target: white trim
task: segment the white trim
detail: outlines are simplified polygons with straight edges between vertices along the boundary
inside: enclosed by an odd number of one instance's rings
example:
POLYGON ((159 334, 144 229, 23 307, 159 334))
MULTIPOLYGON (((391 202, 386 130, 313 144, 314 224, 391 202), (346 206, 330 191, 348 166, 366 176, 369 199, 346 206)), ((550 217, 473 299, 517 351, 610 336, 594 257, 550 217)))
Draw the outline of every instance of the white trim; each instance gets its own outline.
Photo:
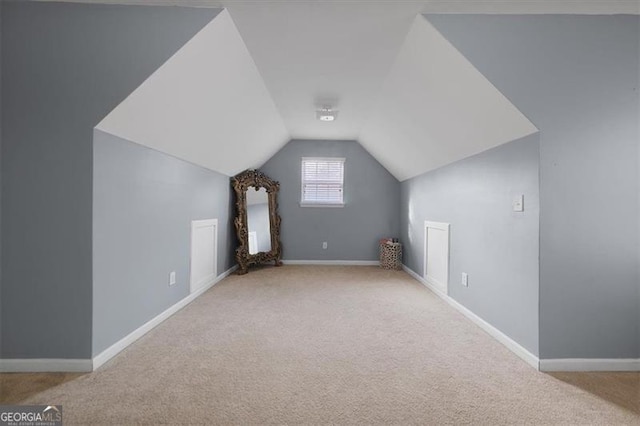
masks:
MULTIPOLYGON (((337 208, 344 207, 344 194, 345 182, 344 175, 346 158, 342 157, 301 157, 300 168, 301 172, 300 199, 299 207, 322 207, 337 208), (341 163, 342 172, 340 186, 340 193, 341 197, 339 202, 318 202, 310 201, 305 199, 305 185, 306 183, 305 164, 307 162, 341 163)), ((319 182, 323 180, 318 179, 314 182, 319 182)), ((331 181, 332 185, 335 182, 331 181)))
POLYGON ((214 281, 217 274, 217 258, 218 236, 218 218, 213 219, 197 220, 191 220, 190 247, 190 293, 196 293, 203 287, 207 286, 207 283, 214 281), (193 254, 194 250, 194 236, 197 229, 200 228, 213 228, 213 272, 205 277, 196 282, 193 275, 194 267, 194 258, 193 254))
POLYGON ((283 260, 283 264, 288 265, 319 265, 342 266, 378 266, 380 261, 371 261, 349 260, 283 260))
POLYGON ((437 222, 425 220, 425 227, 433 228, 448 232, 450 228, 450 224, 448 223, 441 222, 437 222))
POLYGON ((0 373, 35 372, 92 372, 92 359, 0 359, 0 373))
POLYGON ((209 283, 199 288, 149 321, 138 328, 131 333, 109 347, 93 358, 93 370, 97 369, 130 345, 181 309, 193 301, 217 283, 228 276, 238 268, 237 264, 217 277, 209 283))
POLYGON ((448 223, 429 221, 425 220, 424 225, 424 248, 423 246, 424 260, 423 275, 425 280, 431 285, 430 288, 437 288, 440 293, 447 294, 448 292, 450 261, 450 224, 448 223), (427 276, 427 266, 428 244, 428 228, 437 229, 446 232, 447 238, 446 244, 447 258, 447 269, 446 280, 445 282, 441 282, 431 276, 427 276))
POLYGON ((302 202, 298 204, 300 207, 309 208, 307 207, 316 208, 341 208, 345 207, 345 203, 316 203, 302 202))
POLYGON ((429 289, 477 325, 527 363, 536 369, 539 369, 540 360, 534 355, 502 332, 490 324, 449 296, 445 294, 405 265, 403 265, 403 269, 410 275, 429 289))
POLYGON ((402 266, 404 271, 406 272, 419 282, 424 285, 438 296, 446 301, 449 296, 431 283, 403 264, 402 266))
POLYGON ((322 161, 329 162, 333 161, 345 163, 346 161, 346 157, 301 157, 301 161, 322 161))
POLYGON ((540 359, 540 371, 549 372, 565 371, 576 372, 609 371, 640 371, 640 358, 636 359, 540 359))

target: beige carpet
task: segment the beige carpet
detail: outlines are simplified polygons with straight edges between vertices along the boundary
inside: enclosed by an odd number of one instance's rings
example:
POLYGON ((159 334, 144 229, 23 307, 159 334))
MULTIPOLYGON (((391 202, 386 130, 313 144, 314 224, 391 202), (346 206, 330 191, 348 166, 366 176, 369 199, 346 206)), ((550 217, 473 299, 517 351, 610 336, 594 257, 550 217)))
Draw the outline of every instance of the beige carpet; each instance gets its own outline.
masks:
POLYGON ((138 341, 98 371, 86 375, 1 374, 2 398, 5 402, 63 404, 65 424, 122 424, 145 423, 176 424, 635 424, 640 424, 640 379, 637 373, 547 376, 531 368, 404 272, 382 270, 376 267, 332 267, 286 266, 279 268, 267 267, 242 276, 229 277, 138 341))

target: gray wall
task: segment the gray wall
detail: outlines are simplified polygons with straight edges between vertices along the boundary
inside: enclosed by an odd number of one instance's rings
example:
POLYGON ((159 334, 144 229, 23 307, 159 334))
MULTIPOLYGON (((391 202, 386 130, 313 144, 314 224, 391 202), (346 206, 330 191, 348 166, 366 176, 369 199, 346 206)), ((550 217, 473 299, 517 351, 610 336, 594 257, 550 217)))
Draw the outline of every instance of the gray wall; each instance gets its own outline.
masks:
POLYGON ((639 356, 638 271, 639 216, 638 193, 638 151, 640 16, 444 16, 427 17, 470 61, 540 129, 540 358, 634 358, 639 356))
POLYGON ((200 167, 103 132, 94 130, 93 229, 93 355, 96 355, 189 294, 190 229, 192 220, 218 218, 217 270, 219 274, 232 267, 235 236, 230 218, 231 198, 229 177, 200 167), (168 286, 170 271, 176 271, 177 284, 168 286))
POLYGON ((400 202, 398 181, 355 141, 329 141, 295 140, 290 142, 271 158, 260 170, 281 183, 281 189, 279 197, 280 213, 282 217, 282 230, 283 258, 287 260, 378 260, 378 239, 398 235, 399 231, 398 207, 400 202), (344 208, 300 207, 301 175, 301 157, 345 157, 344 195, 346 204, 344 208), (328 242, 328 250, 322 250, 322 241, 328 242))
POLYGON ((2 193, 2 358, 89 358, 92 353, 92 147, 93 127, 113 108, 219 12, 218 10, 159 7, 137 7, 12 1, 4 3, 2 17, 2 193))
POLYGON ((402 222, 401 239, 405 246, 404 264, 422 276, 424 269, 424 220, 450 223, 450 274, 448 292, 450 296, 513 339, 534 354, 538 355, 538 243, 539 207, 538 174, 539 147, 537 134, 498 147, 442 168, 402 182, 401 213, 402 222), (512 207, 513 197, 524 193, 525 212, 514 212, 512 207), (469 273, 469 287, 461 286, 461 272, 469 273))
POLYGON ((2 237, 2 162, 2 92, 2 51, 2 17, 3 1, 0 0, 0 355, 1 357, 3 344, 2 333, 2 243, 1 245, 2 237))
POLYGON ((271 250, 271 239, 268 202, 262 204, 253 204, 247 206, 247 224, 249 232, 256 232, 257 242, 257 250, 266 252, 271 250))

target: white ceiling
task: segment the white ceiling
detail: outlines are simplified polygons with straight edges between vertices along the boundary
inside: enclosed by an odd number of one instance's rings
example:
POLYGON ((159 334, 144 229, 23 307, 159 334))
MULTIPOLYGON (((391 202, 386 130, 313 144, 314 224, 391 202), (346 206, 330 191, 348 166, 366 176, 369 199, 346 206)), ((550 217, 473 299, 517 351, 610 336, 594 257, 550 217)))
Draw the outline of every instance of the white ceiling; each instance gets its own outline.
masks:
MULTIPOLYGON (((404 3, 413 3, 419 5, 421 13, 494 14, 622 14, 640 14, 640 0, 634 0, 325 0, 326 3, 356 3, 367 6, 373 3, 384 3, 400 5, 404 3)), ((36 0, 41 1, 112 4, 147 5, 187 6, 200 7, 227 7, 233 4, 280 3, 318 3, 323 0, 36 0)))
POLYGON ((101 129, 229 175, 260 165, 289 139, 356 139, 401 181, 405 179, 531 133, 536 128, 516 109, 419 14, 431 13, 640 13, 639 0, 573 1, 454 1, 399 1, 225 0, 84 0, 88 3, 160 4, 228 8, 200 33, 102 122, 101 129), (315 120, 315 108, 327 104, 339 110, 338 120, 328 123, 315 120))
POLYGON ((319 2, 273 3, 248 3, 232 2, 228 8, 264 80, 293 139, 358 139, 361 128, 395 59, 413 19, 420 10, 420 5, 416 3, 393 4, 389 3, 370 3, 365 7, 357 2, 329 4, 319 2), (336 122, 322 122, 316 119, 315 110, 323 105, 329 105, 340 111, 336 122))
POLYGON ((98 129, 225 174, 233 175, 247 168, 255 168, 264 163, 289 140, 289 135, 263 82, 228 12, 224 10, 208 24, 97 125, 98 129))
POLYGON ((455 161, 536 132, 537 128, 422 16, 417 15, 382 90, 375 109, 359 136, 360 143, 399 180, 404 180, 455 161))

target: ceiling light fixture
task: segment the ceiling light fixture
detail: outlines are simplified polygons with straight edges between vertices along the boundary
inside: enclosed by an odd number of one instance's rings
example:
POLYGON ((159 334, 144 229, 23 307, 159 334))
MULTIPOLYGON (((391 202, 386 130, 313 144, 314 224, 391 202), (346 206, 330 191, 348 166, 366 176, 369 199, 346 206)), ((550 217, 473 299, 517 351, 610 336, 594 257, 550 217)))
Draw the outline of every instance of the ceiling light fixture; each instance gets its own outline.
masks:
POLYGON ((323 107, 317 110, 316 113, 316 118, 321 121, 329 122, 334 121, 337 117, 337 115, 338 111, 335 111, 330 108, 332 107, 327 106, 323 106, 323 107))

